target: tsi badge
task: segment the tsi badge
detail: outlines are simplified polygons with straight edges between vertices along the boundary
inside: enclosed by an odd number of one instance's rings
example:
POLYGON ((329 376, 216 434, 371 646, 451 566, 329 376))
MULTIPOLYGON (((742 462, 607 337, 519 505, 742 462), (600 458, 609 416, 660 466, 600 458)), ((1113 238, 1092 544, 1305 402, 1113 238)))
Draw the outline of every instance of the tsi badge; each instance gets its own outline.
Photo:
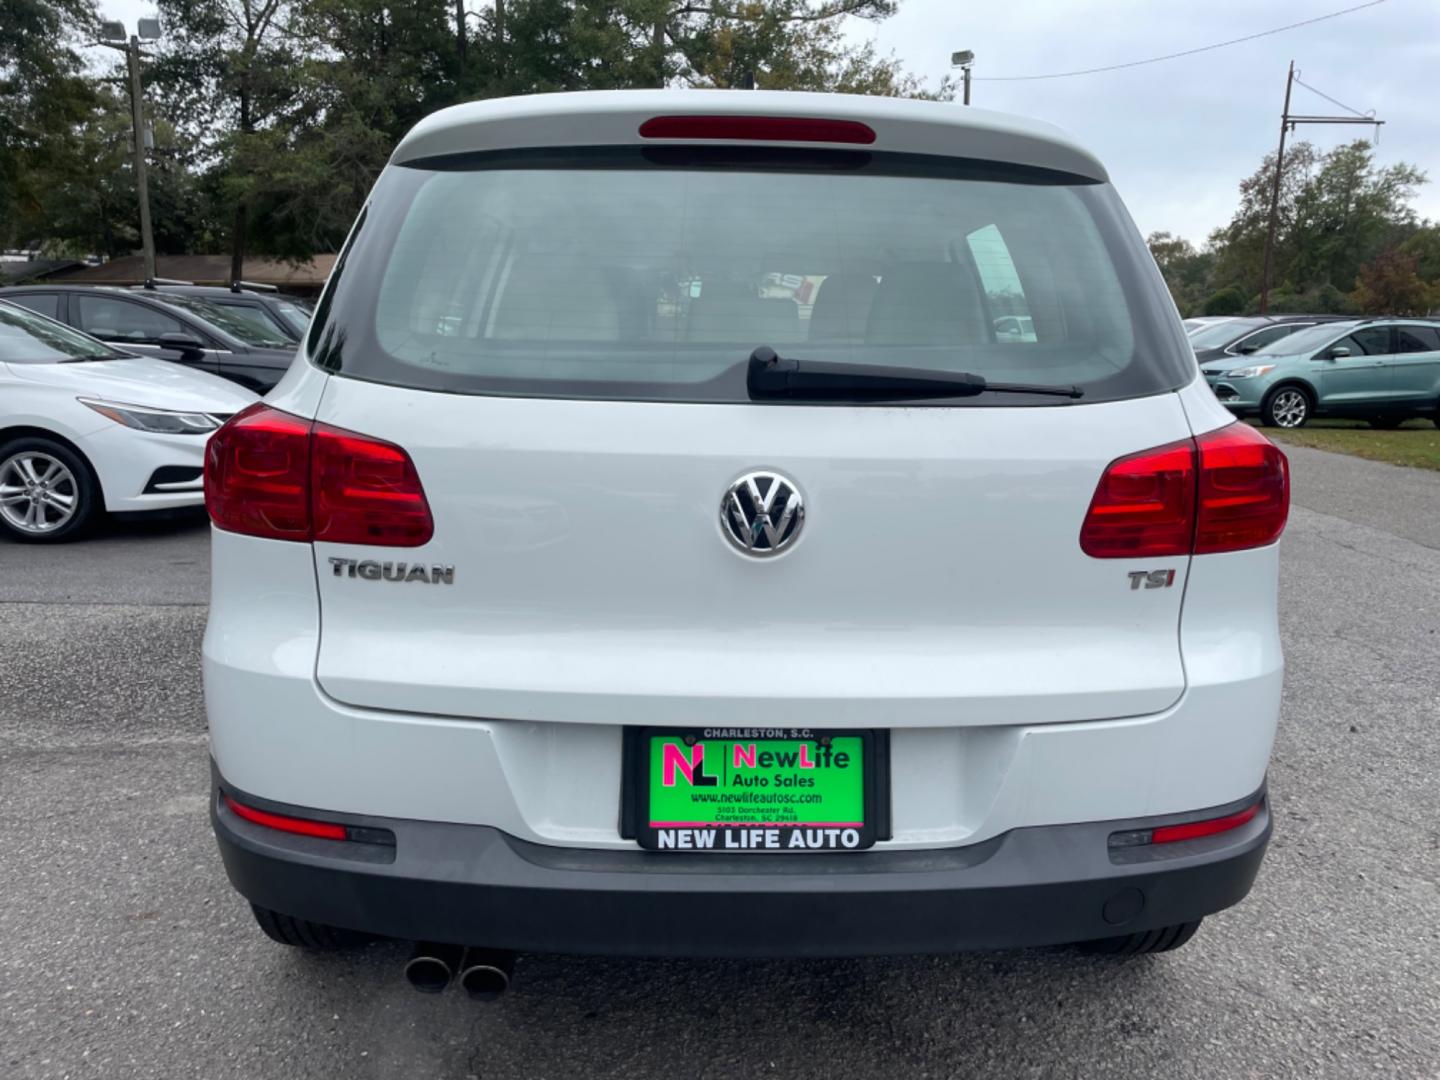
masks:
POLYGON ((331 556, 328 560, 336 577, 346 576, 374 581, 413 582, 452 585, 454 581, 454 565, 432 565, 383 562, 368 560, 357 560, 331 556))
POLYGON ((1146 589, 1170 588, 1174 583, 1176 573, 1174 569, 1162 569, 1149 571, 1134 571, 1128 573, 1131 591, 1138 590, 1142 587, 1146 589))

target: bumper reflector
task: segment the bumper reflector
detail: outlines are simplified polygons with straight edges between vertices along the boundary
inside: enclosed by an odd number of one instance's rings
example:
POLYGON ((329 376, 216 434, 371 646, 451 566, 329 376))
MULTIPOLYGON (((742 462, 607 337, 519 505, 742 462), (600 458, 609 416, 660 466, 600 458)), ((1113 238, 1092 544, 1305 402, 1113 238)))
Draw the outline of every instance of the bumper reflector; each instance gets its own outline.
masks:
POLYGON ((1229 831, 1242 827, 1257 816, 1264 804, 1263 799, 1242 810, 1220 817, 1193 822, 1158 827, 1152 830, 1133 830, 1111 834, 1108 843, 1111 848, 1123 848, 1176 842, 1196 839, 1229 831))
POLYGON ((300 835, 342 841, 349 839, 346 827, 339 824, 301 819, 262 811, 237 802, 228 795, 222 795, 226 806, 237 816, 254 824, 284 832, 300 835))

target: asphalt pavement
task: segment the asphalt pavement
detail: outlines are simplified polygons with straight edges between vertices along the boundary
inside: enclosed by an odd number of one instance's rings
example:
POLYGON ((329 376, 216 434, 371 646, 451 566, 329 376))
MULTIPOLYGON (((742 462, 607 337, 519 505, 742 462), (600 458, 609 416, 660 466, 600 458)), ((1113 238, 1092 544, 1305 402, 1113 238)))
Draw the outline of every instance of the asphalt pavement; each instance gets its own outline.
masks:
POLYGON ((74 546, 41 550, 0 542, 0 1078, 38 1077, 381 1078, 850 1076, 1161 1077, 1437 1077, 1440 1065, 1440 476, 1294 448, 1295 508, 1283 548, 1282 618, 1288 661, 1286 704, 1270 780, 1278 831, 1254 891, 1242 905, 1215 917, 1178 953, 1120 963, 1053 951, 833 962, 689 962, 522 956, 514 991, 494 1005, 416 995, 401 978, 405 947, 383 943, 341 956, 312 957, 270 944, 225 882, 205 816, 208 776, 197 658, 207 589, 207 530, 197 523, 115 528, 74 546))

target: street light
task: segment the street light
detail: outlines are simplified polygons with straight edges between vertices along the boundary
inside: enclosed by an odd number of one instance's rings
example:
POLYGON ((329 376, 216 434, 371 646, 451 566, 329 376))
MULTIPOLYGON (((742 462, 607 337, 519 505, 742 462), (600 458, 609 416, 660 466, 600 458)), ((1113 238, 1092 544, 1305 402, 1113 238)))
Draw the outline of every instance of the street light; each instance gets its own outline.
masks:
POLYGON ((140 213, 141 237, 146 281, 152 281, 156 276, 155 254, 150 212, 145 155, 145 137, 140 63, 142 42, 153 42, 161 38, 160 20, 153 18, 138 19, 136 35, 128 37, 123 23, 115 20, 103 21, 100 28, 102 40, 96 44, 125 53, 131 88, 131 106, 134 137, 134 164, 140 213))
POLYGON ((962 68, 963 80, 963 104, 969 106, 971 99, 971 67, 975 58, 973 51, 967 50, 952 52, 951 62, 952 68, 957 67, 962 68))

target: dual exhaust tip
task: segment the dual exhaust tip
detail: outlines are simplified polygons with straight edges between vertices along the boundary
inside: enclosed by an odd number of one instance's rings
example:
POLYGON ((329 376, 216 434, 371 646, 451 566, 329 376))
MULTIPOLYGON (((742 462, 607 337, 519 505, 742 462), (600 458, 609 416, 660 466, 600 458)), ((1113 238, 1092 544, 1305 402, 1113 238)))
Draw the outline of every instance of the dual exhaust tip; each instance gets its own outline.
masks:
POLYGON ((505 993, 513 978, 515 955, 511 952, 480 947, 467 947, 422 941, 416 947, 404 970, 406 978, 414 989, 423 993, 439 994, 457 979, 469 998, 479 1001, 495 1000, 505 993))

